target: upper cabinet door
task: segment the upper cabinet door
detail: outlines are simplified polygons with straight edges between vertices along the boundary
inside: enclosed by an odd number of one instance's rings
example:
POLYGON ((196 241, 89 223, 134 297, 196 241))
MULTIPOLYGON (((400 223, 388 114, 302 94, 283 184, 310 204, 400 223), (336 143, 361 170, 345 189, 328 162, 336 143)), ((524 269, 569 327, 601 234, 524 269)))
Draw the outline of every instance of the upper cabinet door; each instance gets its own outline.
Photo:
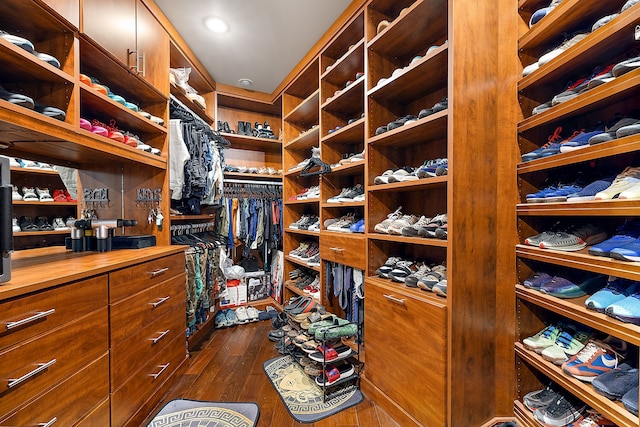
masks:
POLYGON ((136 0, 84 0, 83 13, 83 25, 82 32, 88 36, 125 64, 129 66, 134 66, 136 62, 136 54, 131 52, 136 52, 136 0))
POLYGON ((168 96, 170 90, 169 85, 170 51, 170 39, 168 33, 147 8, 138 0, 137 9, 137 40, 138 62, 138 71, 149 83, 168 96))
POLYGON ((79 28, 80 16, 80 6, 79 4, 80 0, 43 0, 44 3, 50 7, 59 14, 76 28, 79 28))

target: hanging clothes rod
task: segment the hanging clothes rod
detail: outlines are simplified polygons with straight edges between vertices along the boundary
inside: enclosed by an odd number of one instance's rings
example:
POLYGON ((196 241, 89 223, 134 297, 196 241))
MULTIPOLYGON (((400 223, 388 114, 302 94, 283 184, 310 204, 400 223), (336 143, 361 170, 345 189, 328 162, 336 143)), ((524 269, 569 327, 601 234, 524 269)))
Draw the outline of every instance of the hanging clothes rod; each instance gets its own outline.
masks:
POLYGON ((278 185, 282 186, 282 182, 276 181, 270 181, 248 180, 226 179, 225 180, 224 178, 223 183, 233 183, 248 184, 252 184, 273 185, 278 185))

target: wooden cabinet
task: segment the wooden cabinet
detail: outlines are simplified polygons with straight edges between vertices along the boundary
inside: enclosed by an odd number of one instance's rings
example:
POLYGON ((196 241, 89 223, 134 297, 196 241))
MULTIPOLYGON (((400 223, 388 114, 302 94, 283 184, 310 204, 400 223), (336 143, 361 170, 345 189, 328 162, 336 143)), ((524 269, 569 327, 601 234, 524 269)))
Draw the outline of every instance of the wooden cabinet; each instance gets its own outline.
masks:
POLYGON ((80 27, 80 0, 43 0, 43 4, 44 3, 51 8, 69 22, 73 27, 78 28, 80 27))
POLYGON ((168 70, 169 66, 169 36, 165 30, 140 0, 116 0, 112 1, 86 0, 83 5, 83 25, 82 32, 91 38, 120 61, 145 79, 162 93, 168 94, 169 84, 168 70))
POLYGON ((186 358, 185 288, 184 255, 181 247, 160 247, 79 255, 58 247, 16 252, 13 262, 13 278, 0 289, 0 375, 8 380, 0 397, 0 422, 4 425, 28 425, 48 422, 55 418, 64 425, 140 425, 167 390, 186 358), (132 289, 138 290, 127 294, 118 293, 118 289, 132 289), (141 274, 132 281, 130 274, 150 272, 147 276, 141 274), (122 280, 134 282, 136 286, 123 286, 122 280), (171 269, 180 262, 183 269, 171 269))
MULTIPOLYGON (((589 329, 598 337, 611 336, 624 341, 635 353, 640 343, 637 326, 588 309, 584 306, 586 297, 562 299, 525 287, 522 283, 535 272, 563 268, 561 276, 576 274, 602 274, 636 281, 640 279, 640 264, 590 255, 588 249, 568 252, 548 250, 524 244, 526 238, 548 230, 556 222, 575 225, 595 223, 603 227, 610 237, 623 222, 638 217, 638 201, 617 199, 580 202, 527 203, 526 195, 547 187, 557 180, 571 182, 584 176, 583 186, 589 184, 597 174, 617 174, 627 166, 636 166, 640 138, 635 134, 579 149, 526 161, 519 157, 516 161, 517 182, 520 192, 515 208, 519 233, 518 243, 515 248, 517 260, 517 283, 515 290, 517 313, 517 326, 514 349, 518 387, 514 407, 518 424, 531 425, 536 422, 521 400, 524 395, 552 383, 556 384, 562 394, 575 397, 619 426, 639 426, 639 419, 618 402, 603 397, 588 383, 578 380, 525 347, 521 341, 537 333, 549 324, 570 324, 589 329)), ((555 58, 519 79, 518 88, 520 120, 517 124, 519 154, 526 154, 544 145, 556 129, 561 129, 563 136, 568 137, 574 129, 586 129, 609 120, 617 114, 634 117, 635 96, 638 88, 638 70, 634 70, 537 114, 533 114, 533 109, 563 91, 568 81, 586 77, 598 67, 623 61, 636 45, 633 37, 640 14, 640 8, 636 5, 620 13, 625 2, 568 1, 561 3, 531 29, 528 25, 532 13, 541 6, 533 0, 519 3, 520 30, 518 43, 519 71, 537 62, 540 56, 557 45, 557 34, 591 25, 601 17, 616 14, 611 21, 596 30, 555 58)))

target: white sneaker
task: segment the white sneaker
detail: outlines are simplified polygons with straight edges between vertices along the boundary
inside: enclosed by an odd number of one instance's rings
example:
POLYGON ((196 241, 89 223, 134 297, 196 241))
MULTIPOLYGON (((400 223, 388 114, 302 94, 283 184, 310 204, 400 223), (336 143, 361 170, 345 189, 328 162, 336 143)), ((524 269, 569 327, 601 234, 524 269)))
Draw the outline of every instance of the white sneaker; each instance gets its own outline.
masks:
POLYGON ((13 167, 21 167, 20 163, 14 157, 10 157, 10 166, 13 167))
POLYGON ((553 59, 559 56, 571 47, 583 40, 589 33, 580 33, 562 43, 559 47, 541 56, 538 61, 539 67, 549 62, 553 59))
POLYGON ((38 195, 39 201, 44 202, 51 202, 55 200, 51 197, 51 196, 48 188, 39 188, 39 187, 35 189, 36 194, 38 195))
POLYGON ((618 195, 618 199, 640 199, 640 183, 638 183, 634 185, 623 191, 618 195))
POLYGON ((65 230, 69 230, 69 228, 61 217, 55 217, 52 224, 54 230, 59 231, 65 230))
POLYGON ((640 183, 640 167, 627 167, 624 171, 620 173, 609 187, 595 195, 595 200, 609 200, 639 183, 640 183))
POLYGON ((391 223, 402 216, 401 209, 403 207, 398 207, 395 211, 389 214, 386 219, 379 223, 374 226, 374 231, 379 233, 388 234, 388 228, 391 223))
POLYGON ((24 201, 38 201, 39 199, 33 187, 23 187, 22 190, 22 197, 24 201))
POLYGON ((419 219, 419 217, 412 215, 404 215, 404 216, 394 221, 389 225, 388 230, 388 234, 398 235, 402 235, 402 228, 410 226, 416 223, 419 219))
POLYGON ((21 230, 21 229, 18 223, 18 219, 15 217, 13 217, 12 222, 12 227, 13 233, 20 232, 21 230))
POLYGON ((18 191, 18 189, 14 184, 12 191, 12 201, 19 201, 23 200, 23 198, 18 191))
POLYGON ((249 322, 249 318, 246 307, 242 306, 240 307, 239 307, 235 310, 235 314, 237 319, 237 323, 240 324, 248 323, 249 322))

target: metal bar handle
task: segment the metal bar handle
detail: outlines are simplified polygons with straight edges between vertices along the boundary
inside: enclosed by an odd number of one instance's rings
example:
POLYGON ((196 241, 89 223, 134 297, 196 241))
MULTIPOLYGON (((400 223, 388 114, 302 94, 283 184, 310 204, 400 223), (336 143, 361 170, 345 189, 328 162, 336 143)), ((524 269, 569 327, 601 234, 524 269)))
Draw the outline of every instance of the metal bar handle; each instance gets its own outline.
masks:
POLYGON ((131 69, 135 69, 137 73, 139 70, 139 58, 137 54, 137 50, 133 50, 127 49, 127 60, 131 55, 135 54, 135 65, 129 65, 129 59, 127 62, 129 66, 131 69))
POLYGON ((393 302, 403 305, 405 304, 404 299, 400 299, 396 298, 391 295, 383 294, 384 297, 393 302))
POLYGON ((166 363, 165 365, 160 365, 161 370, 154 374, 149 374, 154 380, 156 379, 169 367, 170 363, 166 363))
POLYGON ((340 253, 344 252, 345 249, 344 248, 336 247, 330 247, 329 249, 336 252, 342 252, 340 253))
POLYGON ((53 425, 57 420, 57 417, 53 417, 49 422, 45 423, 39 423, 38 426, 45 427, 49 427, 53 425))
POLYGON ((141 73, 143 77, 146 77, 146 52, 143 52, 141 56, 142 60, 142 69, 141 73))
POLYGON ((170 331, 171 330, 167 330, 165 331, 160 333, 160 335, 154 338, 152 338, 150 339, 154 342, 152 343, 155 344, 167 335, 170 331))
POLYGON ((169 269, 170 268, 166 267, 151 272, 151 277, 153 278, 163 274, 167 272, 169 269))
POLYGON ((9 379, 7 386, 9 388, 15 387, 25 381, 34 376, 47 369, 51 366, 56 363, 57 359, 52 359, 51 361, 44 363, 40 363, 37 368, 33 370, 19 378, 15 379, 9 379))
POLYGON ((57 311, 53 308, 46 311, 39 312, 27 318, 12 322, 6 322, 6 329, 9 330, 26 324, 38 320, 54 313, 57 311))
POLYGON ((154 307, 152 308, 155 308, 162 304, 171 298, 169 297, 171 296, 167 296, 163 298, 161 298, 157 301, 153 303, 149 303, 154 307))

